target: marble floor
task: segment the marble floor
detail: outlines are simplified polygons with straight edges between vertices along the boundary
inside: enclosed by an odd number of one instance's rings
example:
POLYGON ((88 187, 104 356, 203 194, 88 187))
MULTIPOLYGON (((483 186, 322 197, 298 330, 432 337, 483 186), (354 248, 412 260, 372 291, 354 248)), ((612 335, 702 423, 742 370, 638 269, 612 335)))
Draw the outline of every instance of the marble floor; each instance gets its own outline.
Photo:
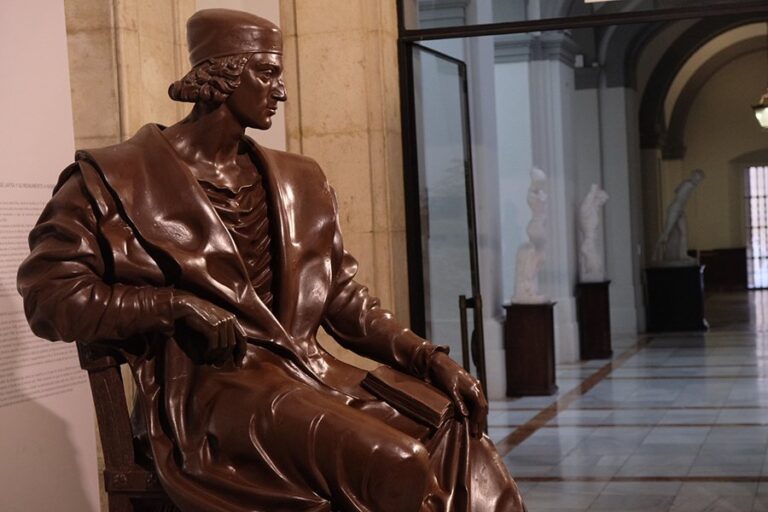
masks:
POLYGON ((711 328, 708 333, 677 333, 613 339, 614 359, 557 365, 558 394, 548 397, 529 397, 491 402, 489 432, 519 485, 530 511, 671 511, 676 512, 713 511, 768 511, 768 291, 714 295, 707 299, 706 309, 711 328))

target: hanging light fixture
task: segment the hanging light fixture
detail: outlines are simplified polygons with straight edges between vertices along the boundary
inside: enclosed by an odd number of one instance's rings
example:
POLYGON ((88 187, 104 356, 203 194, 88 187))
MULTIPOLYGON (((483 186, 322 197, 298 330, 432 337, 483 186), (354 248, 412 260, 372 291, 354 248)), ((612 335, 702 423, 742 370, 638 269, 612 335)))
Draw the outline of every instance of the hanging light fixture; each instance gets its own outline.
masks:
POLYGON ((756 117, 761 127, 768 130, 768 89, 765 94, 761 97, 760 102, 752 107, 754 111, 756 117))
MULTIPOLYGON (((760 99, 758 104, 752 107, 754 111, 756 117, 762 128, 768 129, 768 87, 765 92, 760 99)), ((766 55, 768 58, 768 21, 766 24, 766 55)))

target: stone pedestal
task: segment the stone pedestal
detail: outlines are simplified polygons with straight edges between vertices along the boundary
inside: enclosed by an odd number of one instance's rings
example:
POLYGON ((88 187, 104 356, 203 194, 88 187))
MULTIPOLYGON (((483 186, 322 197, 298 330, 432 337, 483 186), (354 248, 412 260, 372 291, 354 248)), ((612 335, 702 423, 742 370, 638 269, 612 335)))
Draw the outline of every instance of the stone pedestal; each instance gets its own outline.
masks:
POLYGON ((557 391, 555 369, 553 309, 555 302, 540 304, 513 304, 504 306, 506 311, 504 335, 507 382, 507 396, 551 395, 557 391))
POLYGON ((577 309, 579 328, 580 359, 585 360, 610 358, 612 354, 610 322, 609 281, 602 282, 578 283, 576 292, 577 298, 577 309))
POLYGON ((703 281, 704 265, 690 265, 677 267, 650 267, 646 269, 646 292, 647 330, 651 332, 674 331, 700 331, 708 329, 708 325, 704 317, 704 288, 703 281))

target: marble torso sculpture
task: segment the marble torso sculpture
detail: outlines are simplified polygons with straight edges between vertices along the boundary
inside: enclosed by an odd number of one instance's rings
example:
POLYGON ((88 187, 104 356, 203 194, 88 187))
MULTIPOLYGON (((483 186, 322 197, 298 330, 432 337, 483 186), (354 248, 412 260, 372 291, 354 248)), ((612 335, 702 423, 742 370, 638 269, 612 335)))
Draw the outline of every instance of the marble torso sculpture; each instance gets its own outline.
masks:
POLYGON ((602 235, 602 208, 609 198, 608 194, 594 183, 579 207, 578 221, 579 241, 579 269, 581 282, 600 282, 605 281, 604 247, 602 235))
POLYGON ((693 171, 689 178, 681 182, 675 190, 675 197, 667 209, 665 223, 656 244, 654 259, 654 264, 672 266, 695 265, 697 261, 688 255, 688 231, 685 210, 686 204, 692 193, 705 177, 704 172, 698 169, 693 171))
POLYGON ((544 259, 544 251, 547 240, 547 227, 548 211, 546 185, 547 187, 547 176, 541 169, 533 168, 530 175, 531 180, 527 196, 527 202, 533 215, 526 228, 528 240, 519 246, 516 257, 515 278, 515 291, 512 299, 512 303, 545 303, 549 300, 539 293, 538 280, 538 275, 544 259))
POLYGON ((488 407, 478 382, 446 355, 446 349, 426 341, 400 325, 355 278, 358 263, 344 248, 334 193, 317 163, 306 157, 263 148, 244 135, 246 127, 268 129, 279 102, 287 100, 282 78, 280 29, 268 21, 246 13, 217 9, 197 12, 187 24, 192 71, 168 90, 173 99, 195 103, 189 117, 170 127, 147 125, 122 145, 77 152, 76 161, 66 169, 30 238, 31 253, 19 270, 18 285, 33 332, 46 339, 105 344, 123 354, 138 385, 134 432, 150 454, 164 489, 182 512, 245 511, 524 511, 517 488, 488 437, 482 433, 488 407), (428 381, 452 400, 457 412, 433 427, 419 421, 361 386, 366 373, 334 358, 315 341, 321 326, 346 348, 414 377, 417 387, 428 381))

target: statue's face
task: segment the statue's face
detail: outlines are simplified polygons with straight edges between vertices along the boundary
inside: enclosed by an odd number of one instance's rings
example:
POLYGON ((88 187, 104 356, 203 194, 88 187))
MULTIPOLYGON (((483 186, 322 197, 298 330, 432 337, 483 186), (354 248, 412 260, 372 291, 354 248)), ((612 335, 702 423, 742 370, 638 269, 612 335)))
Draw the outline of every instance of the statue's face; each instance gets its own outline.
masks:
POLYGON ((256 53, 250 59, 241 76, 241 83, 227 99, 226 104, 231 111, 244 126, 265 130, 271 127, 272 122, 271 117, 277 113, 278 103, 287 100, 285 88, 282 78, 282 60, 281 55, 272 53, 256 53))

